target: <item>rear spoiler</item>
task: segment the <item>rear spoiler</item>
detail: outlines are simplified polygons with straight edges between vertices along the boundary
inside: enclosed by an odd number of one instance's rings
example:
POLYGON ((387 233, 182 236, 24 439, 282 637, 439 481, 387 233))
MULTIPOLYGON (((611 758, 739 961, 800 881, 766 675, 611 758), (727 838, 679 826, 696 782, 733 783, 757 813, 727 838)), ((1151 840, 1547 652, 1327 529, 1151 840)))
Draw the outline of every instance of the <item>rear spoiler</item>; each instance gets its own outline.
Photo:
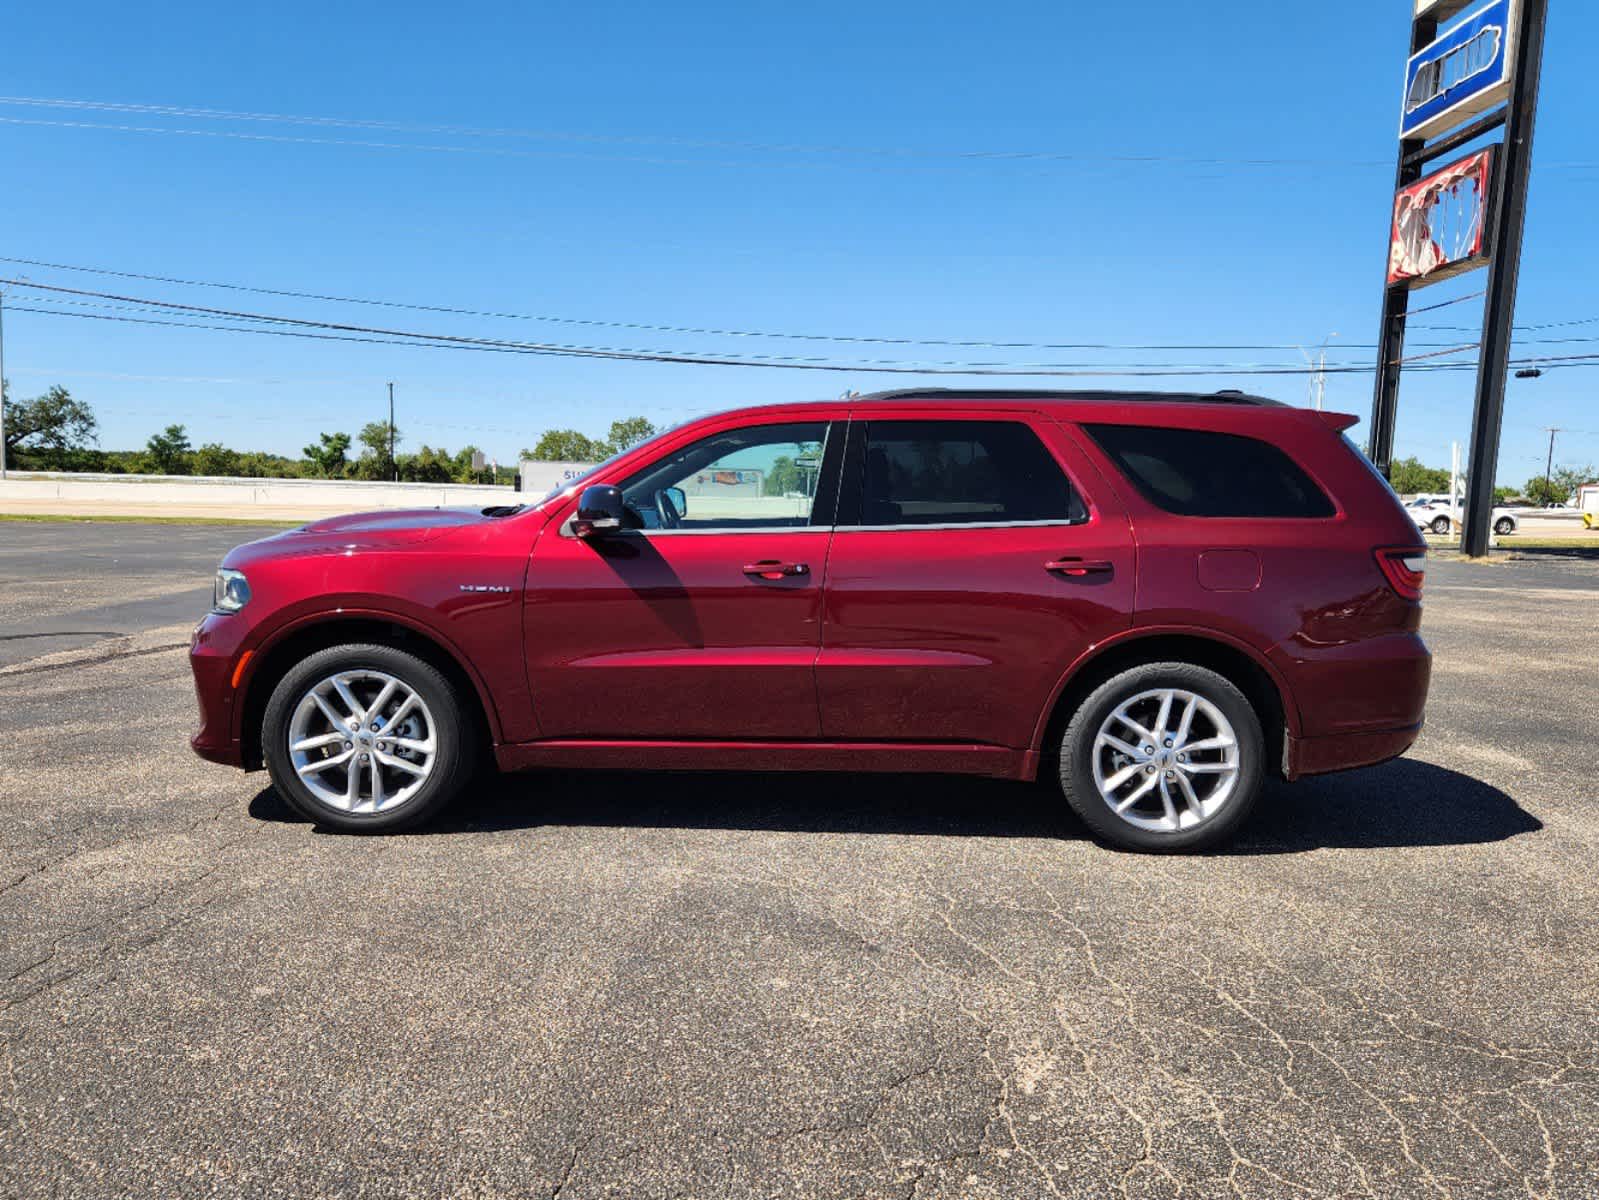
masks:
POLYGON ((1318 410, 1313 414, 1319 418, 1336 433, 1342 433, 1360 422, 1359 416, 1349 414, 1318 410))

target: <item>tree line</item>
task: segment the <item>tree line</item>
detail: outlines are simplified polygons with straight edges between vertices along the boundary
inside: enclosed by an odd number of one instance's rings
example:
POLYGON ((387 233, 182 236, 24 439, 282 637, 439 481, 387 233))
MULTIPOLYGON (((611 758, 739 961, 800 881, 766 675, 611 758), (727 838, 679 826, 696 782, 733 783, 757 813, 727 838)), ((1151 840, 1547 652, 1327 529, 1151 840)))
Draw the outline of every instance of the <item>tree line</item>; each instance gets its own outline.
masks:
MULTIPOLYGON (((7 388, 4 439, 8 464, 17 469, 181 475, 378 480, 441 483, 492 482, 489 472, 472 469, 477 447, 469 445, 454 453, 422 443, 415 452, 401 453, 402 436, 385 421, 368 422, 355 434, 325 431, 296 458, 256 451, 238 451, 216 442, 193 445, 183 424, 172 424, 151 436, 143 449, 110 451, 98 448, 98 422, 91 406, 57 384, 31 400, 13 402, 7 388)), ((521 449, 521 458, 548 461, 598 462, 653 436, 658 430, 642 416, 612 422, 603 439, 570 428, 546 431, 532 448, 521 449)), ((1495 487, 1496 503, 1520 498, 1537 505, 1568 501, 1579 486, 1599 479, 1592 465, 1564 464, 1529 479, 1522 488, 1495 487)), ((1450 483, 1449 470, 1427 466, 1414 456, 1392 462, 1389 481, 1400 494, 1447 493, 1450 483)), ((796 486, 785 477, 782 487, 796 486)), ((790 465, 797 480, 800 468, 790 465)))
MULTIPOLYGON (((1532 477, 1519 489, 1508 487, 1496 487, 1493 492, 1496 504, 1520 499, 1538 506, 1568 502, 1580 486, 1599 480, 1593 465, 1587 464, 1578 466, 1566 464, 1554 467, 1547 476, 1541 473, 1532 477)), ((1425 466, 1416 456, 1392 461, 1390 468, 1390 482, 1395 491, 1403 495, 1426 493, 1449 494, 1450 470, 1425 466)), ((1464 488, 1465 474, 1463 467, 1459 485, 1464 488)))
MULTIPOLYGON (((455 452, 422 443, 414 452, 402 452, 403 436, 385 420, 366 423, 354 436, 344 431, 322 432, 297 458, 264 452, 236 450, 216 441, 194 445, 184 424, 171 424, 150 436, 142 450, 106 450, 99 448, 99 424, 91 406, 59 385, 30 400, 13 401, 6 386, 4 441, 8 465, 14 469, 137 474, 336 479, 441 483, 494 483, 494 472, 472 468, 479 448, 470 444, 455 452)), ((532 449, 523 449, 520 456, 542 460, 596 462, 640 442, 657 431, 645 418, 637 417, 612 423, 606 438, 592 438, 571 428, 546 432, 532 449)))

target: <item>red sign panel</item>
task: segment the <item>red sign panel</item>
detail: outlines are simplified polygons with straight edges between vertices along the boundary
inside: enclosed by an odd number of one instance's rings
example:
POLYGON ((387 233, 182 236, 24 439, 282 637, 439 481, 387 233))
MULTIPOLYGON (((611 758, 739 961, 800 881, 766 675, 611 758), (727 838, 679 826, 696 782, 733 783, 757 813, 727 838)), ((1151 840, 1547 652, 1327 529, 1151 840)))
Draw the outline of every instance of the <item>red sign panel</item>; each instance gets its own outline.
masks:
POLYGON ((1495 147, 1490 146, 1454 162, 1397 191, 1394 203, 1388 281, 1390 285, 1407 282, 1416 287, 1434 283, 1484 264, 1488 216, 1495 147))

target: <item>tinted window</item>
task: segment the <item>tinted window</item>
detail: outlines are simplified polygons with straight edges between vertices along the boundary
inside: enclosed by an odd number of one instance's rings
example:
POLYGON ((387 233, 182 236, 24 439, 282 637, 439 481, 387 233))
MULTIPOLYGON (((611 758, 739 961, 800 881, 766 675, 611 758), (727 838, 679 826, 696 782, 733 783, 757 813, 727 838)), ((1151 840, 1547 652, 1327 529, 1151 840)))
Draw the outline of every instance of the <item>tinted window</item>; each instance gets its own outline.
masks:
POLYGON ((813 523, 829 424, 822 421, 747 427, 723 431, 684 446, 646 466, 621 483, 628 527, 650 530, 668 528, 694 530, 808 526, 813 523))
POLYGON ((866 526, 1071 521, 1086 516, 1063 472, 1032 429, 1023 423, 1007 421, 872 421, 868 424, 860 476, 862 492, 859 523, 866 526))
POLYGON ((1209 431, 1139 426, 1091 425, 1084 428, 1123 471, 1147 500, 1170 512, 1184 516, 1320 518, 1332 516, 1336 509, 1323 491, 1284 452, 1259 439, 1209 431))

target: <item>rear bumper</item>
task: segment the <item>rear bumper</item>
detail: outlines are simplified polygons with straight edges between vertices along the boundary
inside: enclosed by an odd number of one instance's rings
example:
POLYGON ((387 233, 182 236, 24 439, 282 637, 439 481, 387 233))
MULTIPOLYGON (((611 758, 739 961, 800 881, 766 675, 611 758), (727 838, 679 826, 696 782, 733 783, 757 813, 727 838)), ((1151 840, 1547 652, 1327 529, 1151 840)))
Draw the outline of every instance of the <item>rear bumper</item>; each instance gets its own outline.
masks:
POLYGON ((1378 733, 1420 726, 1430 682, 1431 656, 1420 636, 1407 632, 1333 645, 1319 646, 1284 642, 1267 654, 1289 684, 1300 718, 1297 735, 1305 738, 1378 733))
POLYGON ((1372 765, 1399 756, 1414 743, 1422 727, 1431 671, 1431 656, 1420 636, 1407 632, 1331 646, 1278 646, 1271 654, 1290 682, 1300 716, 1299 729, 1288 735, 1284 749, 1283 772, 1288 779, 1372 765))
POLYGON ((1304 776, 1322 774, 1378 764, 1401 755, 1414 743, 1422 728, 1422 722, 1399 728, 1311 737, 1286 737, 1284 759, 1284 775, 1290 781, 1304 776))

